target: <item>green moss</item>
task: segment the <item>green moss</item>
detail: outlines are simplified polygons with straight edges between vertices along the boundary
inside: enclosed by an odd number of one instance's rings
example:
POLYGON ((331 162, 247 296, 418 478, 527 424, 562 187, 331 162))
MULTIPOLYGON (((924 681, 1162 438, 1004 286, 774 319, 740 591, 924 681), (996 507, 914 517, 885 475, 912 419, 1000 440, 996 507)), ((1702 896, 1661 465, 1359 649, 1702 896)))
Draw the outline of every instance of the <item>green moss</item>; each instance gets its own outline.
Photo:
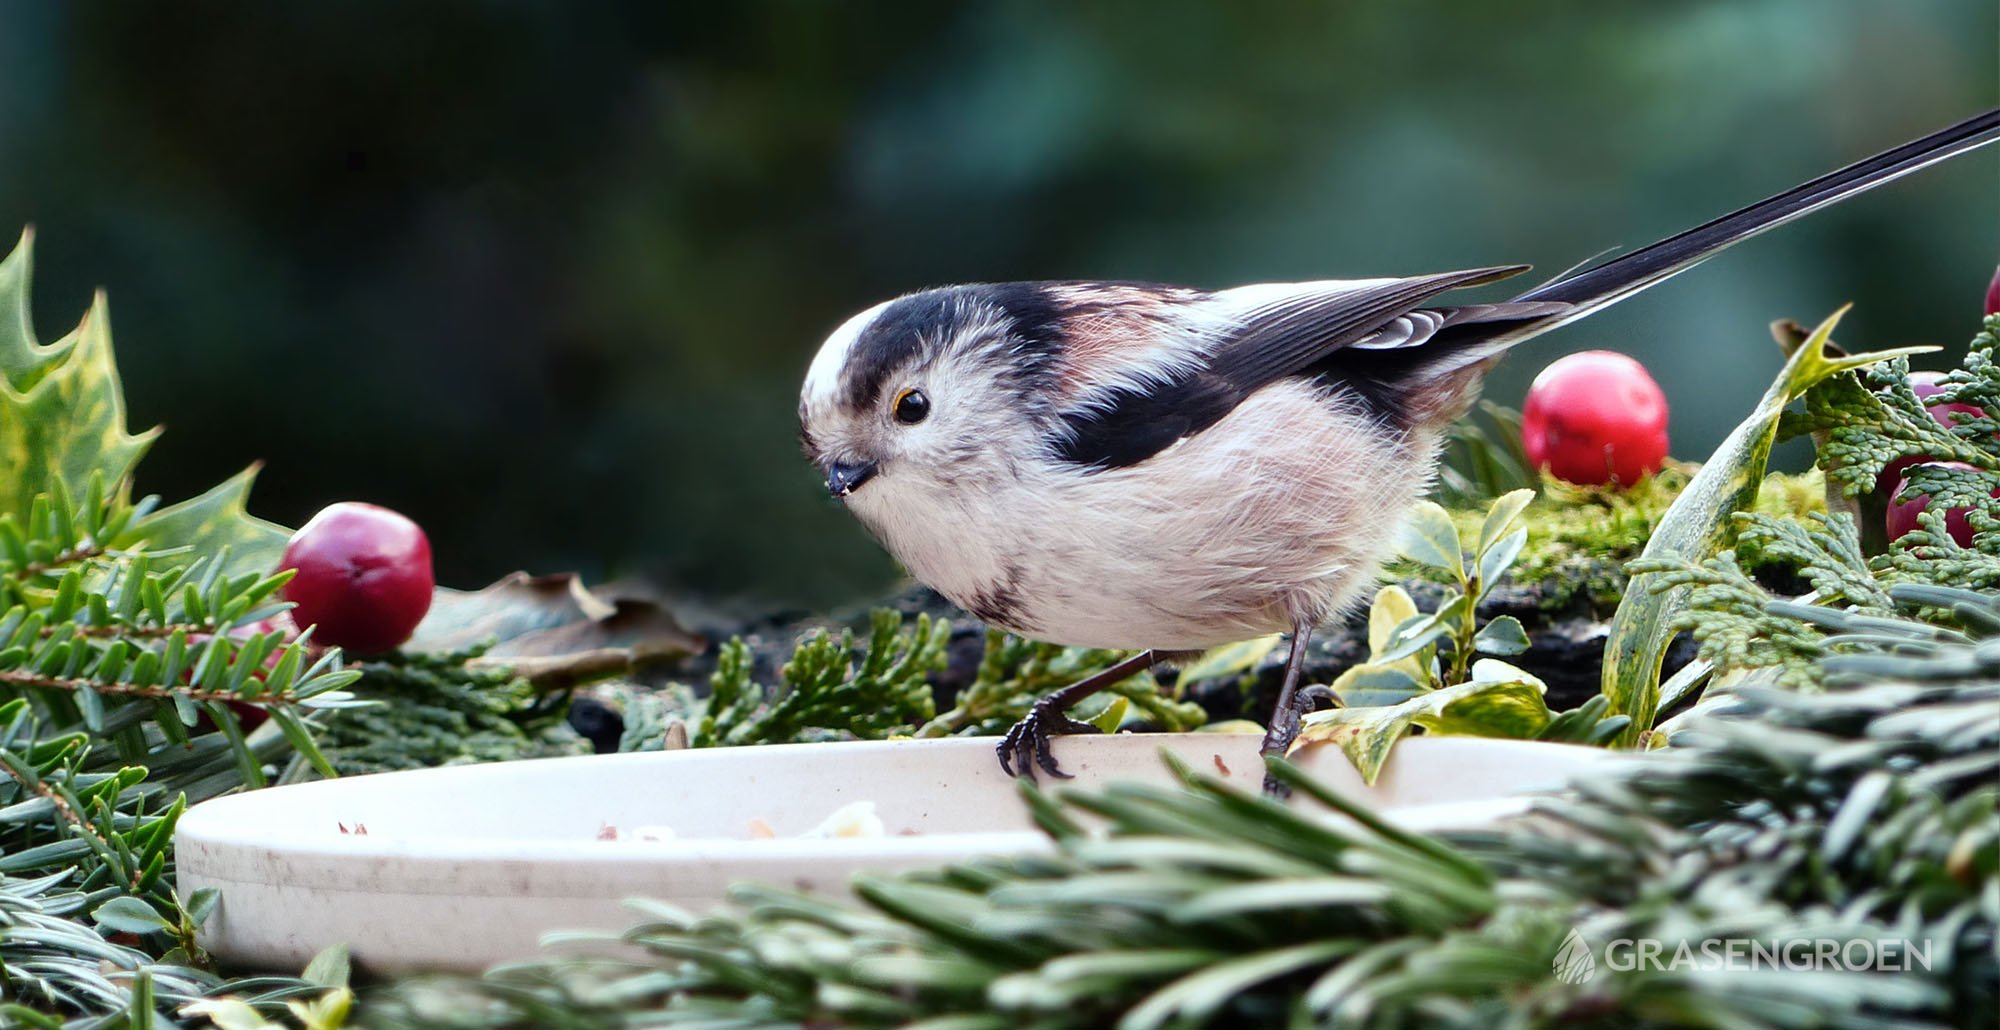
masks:
MULTIPOLYGON (((1511 585, 1533 592, 1538 607, 1549 616, 1579 614, 1596 618, 1614 611, 1627 585, 1626 563, 1639 556, 1658 523, 1696 469, 1693 464, 1674 464, 1626 490, 1580 486, 1544 477, 1535 500, 1526 511, 1530 540, 1512 569, 1511 585)), ((1763 481, 1755 511, 1775 517, 1799 519, 1812 512, 1825 512, 1825 481, 1817 469, 1798 474, 1773 473, 1763 481)), ((1452 513, 1461 531, 1476 534, 1485 510, 1471 509, 1452 513)), ((1391 572, 1413 574, 1415 567, 1401 562, 1391 572)), ((1748 567, 1759 567, 1755 555, 1747 555, 1748 567)))
POLYGON ((1799 519, 1815 513, 1823 514, 1827 512, 1827 485, 1823 471, 1816 467, 1799 474, 1774 473, 1767 475, 1761 486, 1756 503, 1751 510, 1756 513, 1773 517, 1799 519))

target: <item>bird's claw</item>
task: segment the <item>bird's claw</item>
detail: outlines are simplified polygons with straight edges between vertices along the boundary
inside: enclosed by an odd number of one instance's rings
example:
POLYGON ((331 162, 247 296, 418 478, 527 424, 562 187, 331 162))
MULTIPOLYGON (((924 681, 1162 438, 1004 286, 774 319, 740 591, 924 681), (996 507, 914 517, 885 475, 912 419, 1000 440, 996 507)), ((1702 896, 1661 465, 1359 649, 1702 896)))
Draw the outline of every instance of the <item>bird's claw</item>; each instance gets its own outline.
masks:
POLYGON ((1096 727, 1068 716, 1047 697, 1036 702, 1025 717, 1013 726, 996 748, 1002 768, 1009 775, 1034 780, 1036 765, 1055 778, 1072 778, 1071 774, 1062 771, 1052 755, 1050 742, 1052 735, 1096 732, 1096 727))
POLYGON ((1341 703, 1331 687, 1326 685, 1308 685, 1297 692, 1297 707, 1301 716, 1315 712, 1323 702, 1328 707, 1339 707, 1341 703))
MULTIPOLYGON (((1286 710, 1275 710, 1261 752, 1268 756, 1284 756, 1301 731, 1303 717, 1315 711, 1322 701, 1337 706, 1338 698, 1329 687, 1321 685, 1308 685, 1296 691, 1286 710)), ((1265 795, 1282 801, 1290 796, 1292 789, 1267 773, 1263 786, 1265 795)))

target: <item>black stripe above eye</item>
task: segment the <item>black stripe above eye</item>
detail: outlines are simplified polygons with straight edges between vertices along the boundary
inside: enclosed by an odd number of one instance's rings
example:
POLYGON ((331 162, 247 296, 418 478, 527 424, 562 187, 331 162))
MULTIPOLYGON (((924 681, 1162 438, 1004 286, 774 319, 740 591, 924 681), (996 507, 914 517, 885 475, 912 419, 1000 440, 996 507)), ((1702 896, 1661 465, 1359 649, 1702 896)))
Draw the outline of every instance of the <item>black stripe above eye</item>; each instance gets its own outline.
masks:
POLYGON ((991 348, 993 359, 1008 362, 1007 372, 1025 388, 1044 379, 1060 347, 1061 314, 1042 283, 1026 282, 945 287, 907 296, 887 305, 855 340, 841 376, 845 399, 849 405, 863 409, 879 404, 891 377, 925 357, 927 348, 952 343, 977 345, 962 335, 969 324, 1004 322, 1008 345, 991 348))
POLYGON ((904 297, 886 306, 858 336, 849 352, 841 377, 845 400, 853 408, 867 408, 879 403, 887 378, 897 370, 907 366, 921 354, 926 336, 935 334, 953 308, 949 290, 936 290, 904 297))

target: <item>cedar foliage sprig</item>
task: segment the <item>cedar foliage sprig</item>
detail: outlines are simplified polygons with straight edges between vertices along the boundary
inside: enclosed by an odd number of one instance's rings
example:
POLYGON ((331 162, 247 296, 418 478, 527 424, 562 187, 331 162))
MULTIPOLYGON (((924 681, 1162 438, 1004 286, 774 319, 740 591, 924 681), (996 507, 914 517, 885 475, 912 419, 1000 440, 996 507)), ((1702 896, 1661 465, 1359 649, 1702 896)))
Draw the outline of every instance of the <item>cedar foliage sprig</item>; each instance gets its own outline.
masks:
POLYGON ((906 633, 900 615, 888 609, 872 612, 868 642, 857 648, 852 632, 817 631, 800 643, 780 672, 780 683, 767 687, 755 681, 749 648, 738 638, 725 644, 710 683, 711 693, 699 718, 692 720, 691 744, 698 747, 830 738, 839 733, 875 739, 930 718, 935 706, 927 676, 944 666, 950 624, 921 615, 906 633))
POLYGON ((1932 497, 1916 528, 1869 558, 1853 514, 1811 515, 1804 522, 1739 511, 1737 552, 1719 554, 1699 564, 1644 559, 1627 565, 1632 574, 1659 573, 1648 581, 1654 590, 1695 587, 1676 626, 1693 633, 1703 658, 1723 671, 1766 671, 1773 681, 1788 687, 1817 687, 1837 664, 1822 659, 1881 639, 1856 635, 1855 627, 1885 617, 1907 638, 1910 620, 1892 621, 1925 610, 1939 633, 1956 632, 1962 618, 1976 618, 1981 606, 1938 607, 1920 599, 1946 592, 2000 588, 2000 500, 1991 496, 2000 479, 2000 426, 1992 417, 1970 418, 1954 413, 1951 427, 1936 422, 1925 406, 1956 402, 2000 412, 2000 367, 1994 360, 2000 341, 2000 316, 1989 316, 1969 347, 1964 367, 1944 375, 1939 395, 1918 399, 1908 380, 1907 361, 1900 358, 1865 370, 1866 380, 1854 374, 1835 376, 1807 393, 1804 414, 1787 421, 1790 431, 1813 431, 1823 440, 1817 459, 1830 483, 1850 495, 1873 489, 1888 463, 1914 457, 1928 460, 1903 470, 1909 493, 1932 497), (1792 565, 1814 590, 1807 604, 1775 597, 1741 569, 1739 553, 1792 565), (1967 507, 1973 546, 1960 546, 1946 530, 1944 510, 1967 507), (1948 468, 1934 462, 1947 459, 1973 464, 1974 469, 1948 468))
MULTIPOLYGON (((799 641, 774 684, 760 683, 751 645, 739 636, 721 644, 706 698, 677 683, 658 691, 624 692, 620 697, 625 727, 619 749, 625 751, 681 746, 702 747, 840 739, 997 734, 1021 719, 1038 698, 1119 662, 1126 652, 1039 643, 995 630, 986 631, 983 653, 972 680, 957 692, 952 707, 939 713, 931 678, 946 667, 951 636, 950 622, 921 614, 907 621, 894 608, 871 611, 867 641, 858 643, 852 631, 815 630, 799 641)), ((1113 716, 1131 717, 1170 731, 1193 730, 1209 720, 1200 705, 1175 699, 1148 673, 1139 673, 1078 706, 1079 717, 1109 723, 1113 716)))
MULTIPOLYGON (((1112 666, 1126 657, 1126 651, 1072 647, 1033 641, 994 629, 987 629, 982 656, 972 681, 959 692, 952 707, 914 730, 914 736, 927 738, 961 734, 997 736, 1021 720, 1041 697, 1112 666)), ((1166 731, 1186 731, 1207 723, 1208 715, 1199 705, 1175 699, 1161 689, 1155 676, 1143 671, 1104 690, 1100 698, 1089 699, 1079 706, 1074 717, 1087 721, 1104 717, 1115 705, 1166 731)))
POLYGON ((510 670, 475 663, 490 647, 484 643, 452 652, 392 652, 351 666, 363 675, 370 704, 343 710, 328 718, 315 734, 322 752, 343 776, 467 763, 588 754, 588 743, 566 728, 569 691, 544 692, 510 670))
MULTIPOLYGON (((1799 610, 1810 605, 1782 604, 1742 568, 1735 552, 1723 552, 1695 566, 1672 560, 1638 559, 1627 566, 1634 576, 1656 573, 1647 583, 1657 592, 1690 585, 1689 605, 1677 621, 1678 627, 1691 632, 1699 647, 1699 657, 1721 670, 1772 669, 1776 682, 1794 688, 1817 686, 1822 676, 1819 660, 1828 653, 1827 634, 1815 621, 1800 618, 1799 610)), ((1896 607, 1887 589, 1875 580, 1861 552, 1853 518, 1849 514, 1811 515, 1808 525, 1754 513, 1738 513, 1734 518, 1741 538, 1764 553, 1796 564, 1800 575, 1816 588, 1817 600, 1827 604, 1845 603, 1845 609, 1857 615, 1890 615, 1896 607)))
MULTIPOLYGON (((1884 467, 1901 458, 1913 458, 1926 462, 1963 462, 1989 474, 2000 473, 2000 448, 1994 445, 2000 425, 1992 415, 2000 412, 2000 365, 1995 362, 1996 347, 2000 347, 2000 315, 1989 315, 1972 341, 1963 367, 1948 373, 1937 383, 1941 393, 1920 400, 1909 382, 1907 359, 1900 358, 1867 368, 1864 379, 1851 375, 1838 376, 1808 393, 1804 416, 1786 420, 1787 432, 1808 431, 1825 434, 1819 458, 1831 481, 1839 484, 1848 497, 1873 489, 1884 467), (1977 419, 1954 413, 1951 426, 1941 425, 1926 409, 1944 403, 1965 403, 1989 413, 1977 419)), ((1981 492, 1967 492, 1946 506, 1976 505, 1993 500, 1981 492)))
POLYGON ((722 643, 705 698, 679 683, 660 691, 626 695, 621 750, 647 750, 678 746, 711 747, 853 738, 878 739, 907 731, 934 714, 935 706, 929 675, 944 667, 951 630, 948 622, 919 615, 908 627, 893 609, 872 611, 867 641, 858 643, 852 631, 815 630, 798 643, 773 684, 759 683, 752 648, 739 636, 722 643))

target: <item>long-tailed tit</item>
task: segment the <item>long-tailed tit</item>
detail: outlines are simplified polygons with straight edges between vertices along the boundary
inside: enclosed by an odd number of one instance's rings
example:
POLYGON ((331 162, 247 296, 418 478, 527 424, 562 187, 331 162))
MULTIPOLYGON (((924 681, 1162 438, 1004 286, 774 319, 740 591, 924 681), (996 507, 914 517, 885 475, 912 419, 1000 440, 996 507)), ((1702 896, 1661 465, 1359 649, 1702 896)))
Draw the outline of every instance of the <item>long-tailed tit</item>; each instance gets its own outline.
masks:
POLYGON ((833 494, 920 580, 986 623, 1036 640, 1139 651, 1136 656, 1040 701, 998 747, 1009 773, 1063 775, 1050 753, 1049 734, 1089 730, 1063 713, 1073 703, 1164 658, 1286 630, 1292 646, 1266 750, 1287 748, 1300 722, 1299 680, 1309 634, 1369 586, 1406 510, 1429 488, 1445 429, 1471 405, 1483 375, 1506 349, 1635 294, 1743 239, 2000 137, 1998 108, 1647 247, 1560 277, 1501 303, 1441 303, 1440 294, 1517 275, 1525 266, 1502 266, 1421 276, 1253 285, 1215 291, 1147 283, 1080 281, 965 285, 926 290, 877 305, 841 324, 815 356, 803 385, 800 416, 806 449, 833 494))

